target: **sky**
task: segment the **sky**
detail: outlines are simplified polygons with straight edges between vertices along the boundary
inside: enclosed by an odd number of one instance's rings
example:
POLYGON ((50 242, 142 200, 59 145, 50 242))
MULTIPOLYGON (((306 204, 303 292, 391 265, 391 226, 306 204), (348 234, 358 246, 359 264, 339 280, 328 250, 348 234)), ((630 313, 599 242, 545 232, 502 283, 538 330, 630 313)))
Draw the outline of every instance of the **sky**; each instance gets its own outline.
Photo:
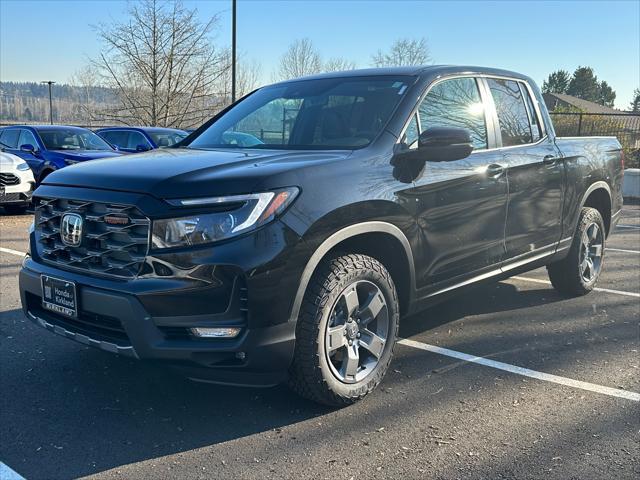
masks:
MULTIPOLYGON (((268 83, 281 55, 293 40, 305 37, 311 39, 324 58, 341 57, 354 61, 358 67, 369 67, 372 54, 391 45, 397 38, 426 37, 434 63, 489 66, 513 70, 529 75, 540 83, 554 70, 563 69, 573 72, 578 66, 592 66, 599 79, 607 81, 616 91, 616 108, 628 109, 634 89, 640 87, 640 0, 612 1, 516 1, 382 1, 302 1, 238 0, 237 13, 238 49, 246 59, 261 63, 263 81, 268 83)), ((127 2, 118 0, 0 0, 0 81, 32 81, 51 80, 64 83, 92 57, 96 57, 101 50, 93 26, 126 19, 127 2)), ((219 26, 214 37, 214 42, 222 47, 230 46, 231 0, 184 0, 187 8, 196 8, 202 21, 218 14, 219 26)))

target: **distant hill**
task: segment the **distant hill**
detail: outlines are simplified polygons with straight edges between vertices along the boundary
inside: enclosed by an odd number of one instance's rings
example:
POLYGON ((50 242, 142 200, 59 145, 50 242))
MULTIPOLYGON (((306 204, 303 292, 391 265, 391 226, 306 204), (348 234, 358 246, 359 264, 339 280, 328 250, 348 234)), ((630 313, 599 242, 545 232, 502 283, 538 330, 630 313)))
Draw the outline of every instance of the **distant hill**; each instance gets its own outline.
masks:
MULTIPOLYGON (((53 119, 55 123, 64 123, 90 126, 92 124, 88 111, 97 111, 117 104, 117 96, 115 90, 103 87, 82 87, 63 84, 54 84, 52 88, 53 110, 53 119)), ((49 100, 48 85, 34 82, 0 82, 0 124, 17 123, 49 123, 49 100)))

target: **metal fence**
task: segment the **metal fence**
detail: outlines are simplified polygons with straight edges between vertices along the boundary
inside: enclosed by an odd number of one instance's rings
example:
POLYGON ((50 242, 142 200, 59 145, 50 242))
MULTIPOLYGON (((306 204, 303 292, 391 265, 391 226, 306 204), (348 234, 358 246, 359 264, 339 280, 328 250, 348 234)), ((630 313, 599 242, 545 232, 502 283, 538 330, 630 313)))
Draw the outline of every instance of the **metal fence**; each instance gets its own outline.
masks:
POLYGON ((560 136, 616 136, 626 149, 640 149, 640 114, 629 113, 613 114, 608 114, 550 112, 557 135, 560 136))

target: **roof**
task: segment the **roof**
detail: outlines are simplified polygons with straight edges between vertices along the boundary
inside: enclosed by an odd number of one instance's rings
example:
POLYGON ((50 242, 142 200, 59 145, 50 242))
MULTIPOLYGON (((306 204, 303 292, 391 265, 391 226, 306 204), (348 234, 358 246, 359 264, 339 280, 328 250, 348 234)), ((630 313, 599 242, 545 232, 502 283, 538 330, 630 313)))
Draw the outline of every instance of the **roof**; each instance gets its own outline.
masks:
POLYGON ((88 130, 87 128, 75 126, 67 125, 60 125, 42 124, 40 125, 26 124, 19 125, 13 125, 2 128, 31 128, 39 130, 48 130, 64 128, 65 129, 75 129, 84 131, 88 130))
POLYGON ((458 73, 481 74, 511 77, 531 81, 527 76, 516 72, 488 67, 445 65, 422 65, 420 66, 390 67, 380 68, 359 69, 318 74, 279 82, 279 84, 302 80, 309 80, 333 78, 359 77, 370 76, 412 76, 435 75, 442 75, 458 73))
POLYGON ((570 105, 586 113, 609 114, 624 114, 619 110, 582 99, 570 95, 555 93, 545 93, 543 96, 548 107, 553 107, 554 105, 549 105, 549 102, 555 99, 570 105))
POLYGON ((99 128, 94 131, 99 132, 118 130, 133 130, 146 132, 151 133, 186 133, 184 130, 172 128, 164 127, 156 127, 134 126, 126 126, 118 126, 99 128))

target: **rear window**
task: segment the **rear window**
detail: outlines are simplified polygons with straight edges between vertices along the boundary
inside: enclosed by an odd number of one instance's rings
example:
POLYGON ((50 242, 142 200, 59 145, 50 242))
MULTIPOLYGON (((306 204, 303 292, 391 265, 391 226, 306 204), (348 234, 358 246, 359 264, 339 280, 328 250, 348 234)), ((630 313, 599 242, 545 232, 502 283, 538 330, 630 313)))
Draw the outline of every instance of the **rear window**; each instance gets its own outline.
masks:
POLYGON ((0 142, 9 148, 16 149, 20 132, 20 129, 5 129, 0 132, 0 142))
POLYGON ((487 79, 488 85, 494 100, 497 113, 502 141, 503 147, 527 144, 533 142, 533 137, 527 108, 518 82, 510 80, 496 79, 487 79))

